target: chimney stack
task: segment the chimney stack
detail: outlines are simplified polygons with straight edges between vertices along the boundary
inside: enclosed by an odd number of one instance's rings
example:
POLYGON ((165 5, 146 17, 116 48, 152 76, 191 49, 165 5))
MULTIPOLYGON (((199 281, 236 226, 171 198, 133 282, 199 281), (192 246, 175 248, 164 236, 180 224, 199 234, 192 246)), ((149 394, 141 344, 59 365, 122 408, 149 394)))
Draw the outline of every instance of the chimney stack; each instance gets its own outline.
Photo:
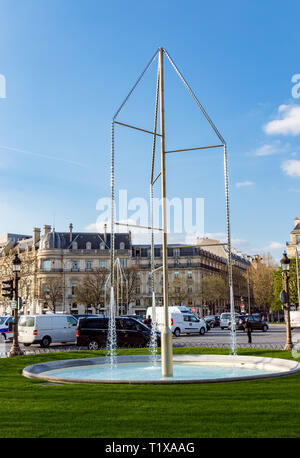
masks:
POLYGON ((104 224, 104 241, 106 244, 107 240, 107 224, 104 224))
POLYGON ((51 232, 51 225, 44 225, 44 235, 46 235, 51 232))
POLYGON ((72 235, 73 225, 71 222, 69 226, 70 234, 70 244, 72 241, 72 235))
POLYGON ((38 228, 34 227, 33 230, 33 245, 34 245, 40 241, 40 234, 41 232, 40 228, 38 228))
POLYGON ((294 217, 294 227, 295 229, 297 225, 300 221, 300 220, 297 216, 295 219, 294 217))

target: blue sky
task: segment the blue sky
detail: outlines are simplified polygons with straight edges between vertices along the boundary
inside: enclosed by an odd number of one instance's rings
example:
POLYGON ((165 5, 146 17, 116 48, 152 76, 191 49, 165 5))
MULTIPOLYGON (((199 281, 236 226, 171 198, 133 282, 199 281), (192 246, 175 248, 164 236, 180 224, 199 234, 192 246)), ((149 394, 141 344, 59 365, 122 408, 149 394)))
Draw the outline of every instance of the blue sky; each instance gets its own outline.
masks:
MULTIPOLYGON (((292 75, 300 73, 299 52, 299 2, 229 0, 225 1, 134 0, 107 2, 95 0, 0 0, 0 74, 6 78, 6 98, 0 98, 0 232, 32 233, 32 227, 55 223, 57 230, 66 230, 71 221, 75 230, 85 230, 95 223, 99 214, 95 204, 100 197, 109 196, 110 119, 158 46, 166 47, 228 143, 233 238, 235 246, 247 252, 270 251, 278 259, 292 228, 294 217, 299 216, 300 178, 300 100, 292 97, 292 75)), ((210 151, 181 153, 168 158, 167 188, 169 197, 205 197, 205 232, 221 237, 225 230, 223 167, 221 150, 210 151)), ((197 146, 211 140, 209 130, 166 62, 166 122, 168 147, 197 146)), ((128 190, 128 197, 148 197, 148 183, 151 154, 151 140, 118 128, 116 143, 116 187, 128 190)), ((120 121, 131 122, 146 128, 152 128, 156 68, 153 67, 120 117, 120 121)))

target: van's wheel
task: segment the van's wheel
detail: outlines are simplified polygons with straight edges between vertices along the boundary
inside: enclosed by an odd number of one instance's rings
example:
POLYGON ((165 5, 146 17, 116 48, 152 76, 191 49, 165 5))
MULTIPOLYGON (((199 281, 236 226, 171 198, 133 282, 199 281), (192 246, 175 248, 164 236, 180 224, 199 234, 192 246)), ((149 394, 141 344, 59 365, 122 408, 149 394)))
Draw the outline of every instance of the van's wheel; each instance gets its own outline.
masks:
POLYGON ((211 328, 214 328, 214 324, 212 322, 210 325, 211 328))
POLYGON ((265 325, 264 324, 262 331, 265 332, 268 330, 268 327, 265 325))
POLYGON ((177 337, 181 336, 180 335, 180 329, 178 328, 177 327, 174 331, 174 335, 177 337))
POLYGON ((0 342, 5 342, 6 340, 6 335, 4 334, 0 334, 0 342))
POLYGON ((99 345, 98 341, 93 339, 94 340, 90 340, 88 344, 88 349, 91 350, 97 350, 99 349, 99 345))
POLYGON ((31 345, 30 343, 23 343, 24 346, 27 347, 31 345))
POLYGON ((199 331, 200 335, 204 335, 205 334, 205 330, 202 326, 200 329, 200 333, 199 331))
POLYGON ((40 344, 40 345, 42 348, 46 348, 49 347, 49 346, 51 342, 51 338, 49 336, 45 336, 45 338, 44 336, 40 344))

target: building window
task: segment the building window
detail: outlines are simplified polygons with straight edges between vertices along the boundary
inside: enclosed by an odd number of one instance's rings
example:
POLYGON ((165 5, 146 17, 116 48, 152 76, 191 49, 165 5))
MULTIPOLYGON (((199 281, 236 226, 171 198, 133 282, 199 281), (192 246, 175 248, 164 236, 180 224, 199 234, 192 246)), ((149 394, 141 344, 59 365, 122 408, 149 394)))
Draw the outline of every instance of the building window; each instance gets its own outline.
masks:
POLYGON ((86 248, 87 250, 91 250, 91 242, 87 242, 86 244, 86 248))
POLYGON ((50 271, 51 265, 51 264, 50 260, 43 260, 42 263, 42 269, 48 271, 50 271))
POLYGON ((174 249, 173 252, 173 256, 178 257, 180 256, 180 249, 174 249))
POLYGON ((71 293, 73 297, 75 294, 75 289, 77 285, 76 284, 72 284, 71 287, 71 293))
POLYGON ((101 242, 100 247, 101 250, 104 250, 105 248, 105 243, 103 242, 101 242))
POLYGON ((192 277, 192 271, 188 271, 187 274, 187 276, 190 280, 192 277))
POLYGON ((100 268, 106 268, 106 261, 100 261, 100 262, 99 265, 100 263, 100 268))
POLYGON ((192 262, 191 258, 190 260, 189 258, 187 261, 187 266, 191 266, 192 262))
POLYGON ((140 257, 141 256, 141 252, 140 248, 136 248, 135 251, 135 253, 136 257, 140 257))
POLYGON ((136 306, 140 306, 140 299, 136 299, 136 306))
POLYGON ((178 278, 179 277, 179 273, 180 272, 176 271, 174 273, 174 278, 178 278))
POLYGON ((148 293, 151 294, 152 294, 152 286, 148 286, 148 293))
POLYGON ((137 286, 136 289, 136 294, 140 294, 141 290, 140 292, 140 286, 137 286))
POLYGON ((92 262, 90 261, 86 261, 86 269, 87 271, 91 271, 92 269, 92 262))
POLYGON ((49 286, 47 284, 43 284, 42 287, 42 291, 45 293, 49 292, 49 286))
POLYGON ((127 259, 122 258, 121 260, 120 258, 120 262, 121 266, 127 266, 127 259))
POLYGON ((178 266, 179 264, 179 260, 177 259, 175 260, 174 261, 174 266, 178 266))
POLYGON ((123 250, 125 249, 125 244, 126 243, 122 242, 120 244, 120 249, 123 250))
POLYGON ((77 242, 73 242, 72 244, 72 248, 75 249, 79 248, 78 247, 78 243, 77 242))
POLYGON ((188 288, 188 293, 192 293, 193 289, 192 285, 189 285, 188 288))
POLYGON ((71 270, 74 271, 78 271, 78 261, 72 261, 72 266, 71 270))
POLYGON ((296 244, 299 244, 300 242, 300 235, 296 235, 296 244))

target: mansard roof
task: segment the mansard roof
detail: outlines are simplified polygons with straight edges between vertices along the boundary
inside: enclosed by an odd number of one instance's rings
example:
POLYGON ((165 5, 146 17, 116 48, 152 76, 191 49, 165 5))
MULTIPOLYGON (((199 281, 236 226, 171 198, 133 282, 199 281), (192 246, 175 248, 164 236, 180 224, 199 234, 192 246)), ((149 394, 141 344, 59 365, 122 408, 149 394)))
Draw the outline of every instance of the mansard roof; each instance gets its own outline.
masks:
MULTIPOLYGON (((77 249, 86 249, 87 243, 90 242, 92 251, 94 249, 99 249, 101 243, 104 243, 106 250, 110 248, 111 237, 109 233, 106 236, 106 241, 103 233, 96 233, 74 232, 72 234, 71 241, 70 238, 70 232, 59 232, 53 231, 41 237, 40 246, 41 249, 49 248, 50 249, 72 249, 74 241, 77 243, 77 249)), ((115 249, 120 249, 120 244, 124 243, 124 248, 129 250, 130 246, 130 239, 128 233, 115 233, 115 249)))

